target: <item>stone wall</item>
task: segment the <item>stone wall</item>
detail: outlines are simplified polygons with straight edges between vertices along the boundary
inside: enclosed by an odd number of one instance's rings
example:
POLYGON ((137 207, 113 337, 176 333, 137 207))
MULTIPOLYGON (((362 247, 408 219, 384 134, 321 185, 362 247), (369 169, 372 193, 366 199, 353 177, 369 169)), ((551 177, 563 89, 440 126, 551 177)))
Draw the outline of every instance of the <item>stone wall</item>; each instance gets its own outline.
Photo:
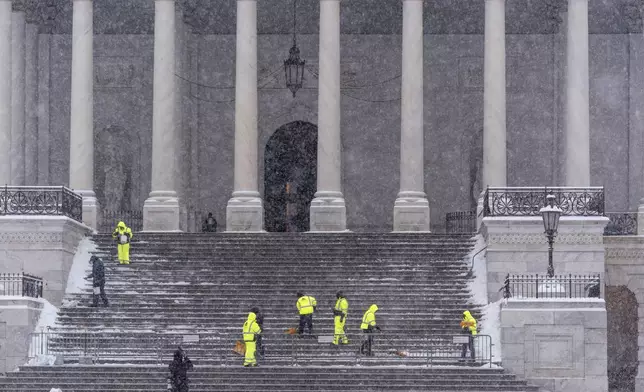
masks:
MULTIPOLYGON (((501 298, 500 289, 507 274, 541 274, 545 276, 548 265, 548 246, 541 217, 484 217, 482 229, 487 243, 486 259, 487 269, 488 301, 494 302, 501 298)), ((609 218, 561 217, 558 232, 554 245, 553 262, 556 274, 569 274, 580 275, 599 274, 603 282, 605 272, 604 257, 603 231, 609 218)))
MULTIPOLYGON (((642 338, 644 326, 644 236, 606 236, 604 240, 606 251, 606 285, 614 287, 624 287, 634 294, 637 301, 637 324, 634 332, 633 325, 621 325, 620 329, 622 333, 630 331, 636 333, 638 337, 637 341, 638 347, 637 351, 638 361, 635 382, 635 392, 644 391, 644 338, 642 338)), ((628 356, 622 363, 624 367, 622 371, 628 371, 628 356)), ((635 342, 631 335, 630 342, 635 342)))
POLYGON ((29 334, 33 332, 36 325, 44 303, 37 300, 28 298, 18 298, 0 297, 0 374, 16 370, 16 367, 24 365, 27 362, 28 350, 30 343, 29 334))
POLYGON ((608 335, 607 343, 608 351, 608 370, 609 390, 616 392, 635 392, 635 380, 638 368, 638 325, 639 321, 637 297, 625 286, 606 286, 607 331, 608 335))
POLYGON ((75 251, 80 240, 91 231, 88 227, 69 218, 60 216, 0 216, 0 270, 7 273, 17 273, 22 272, 42 278, 44 282, 43 297, 55 306, 60 306, 65 290, 75 251))
POLYGON ((607 320, 604 299, 586 299, 582 301, 570 300, 551 300, 510 300, 501 308, 501 341, 503 364, 504 368, 531 383, 542 387, 544 392, 608 392, 607 369, 607 320))
MULTIPOLYGON (((399 35, 343 35, 342 39, 342 111, 343 181, 350 230, 392 230, 393 201, 399 189, 399 170, 401 39, 399 35)), ((472 208, 480 185, 480 135, 483 123, 483 35, 427 35, 425 41, 425 187, 430 202, 433 231, 443 228, 445 212, 472 208)), ((151 35, 96 35, 95 40, 95 133, 97 144, 95 169, 97 194, 102 206, 119 206, 140 209, 150 190, 151 163, 153 40, 151 35), (125 165, 120 164, 119 153, 129 162, 125 165), (105 173, 122 173, 112 179, 105 173)), ((181 187, 187 188, 184 203, 206 211, 211 209, 219 222, 225 222, 225 205, 231 195, 233 170, 235 35, 193 35, 186 41, 185 66, 177 77, 182 89, 184 115, 181 120, 182 170, 181 187)), ((644 68, 639 58, 644 40, 642 35, 590 35, 591 163, 592 183, 606 185, 607 210, 634 210, 641 195, 644 151, 637 147, 644 137, 644 126, 632 108, 644 106, 644 68)), ((508 153, 508 185, 561 184, 562 178, 565 81, 565 35, 507 35, 508 153)), ((298 120, 317 124, 317 35, 298 35, 298 44, 307 63, 304 86, 294 99, 286 88, 282 66, 292 39, 289 35, 259 35, 259 186, 262 191, 264 147, 272 133, 284 124, 298 120)), ((49 183, 59 185, 68 183, 71 37, 57 34, 41 48, 40 80, 49 79, 48 94, 42 94, 39 127, 44 140, 39 151, 39 166, 49 169, 49 183)))

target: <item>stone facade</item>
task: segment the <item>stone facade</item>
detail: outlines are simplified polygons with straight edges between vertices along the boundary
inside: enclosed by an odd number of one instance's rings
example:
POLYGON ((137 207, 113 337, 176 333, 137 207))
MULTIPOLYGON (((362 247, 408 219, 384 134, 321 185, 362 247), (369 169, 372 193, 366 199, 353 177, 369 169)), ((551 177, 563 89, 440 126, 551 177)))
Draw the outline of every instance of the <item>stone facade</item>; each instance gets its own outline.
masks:
MULTIPOLYGON (((488 301, 494 302, 501 298, 500 289, 507 274, 541 274, 545 277, 548 264, 547 240, 544 231, 543 221, 541 217, 485 217, 483 221, 483 231, 487 245, 486 255, 487 271, 488 301)), ((603 282, 605 274, 603 232, 609 218, 603 217, 569 217, 565 216, 560 219, 558 233, 555 239, 553 258, 555 274, 569 274, 582 275, 599 274, 603 282)))
MULTIPOLYGON (((399 189, 399 172, 401 39, 400 35, 343 35, 341 40, 343 193, 346 201, 348 229, 390 231, 393 224, 392 206, 399 189)), ((478 192, 483 144, 479 141, 483 122, 483 35, 425 35, 425 188, 430 205, 433 231, 443 228, 445 212, 472 208, 478 192)), ((140 210, 149 193, 151 179, 153 38, 148 35, 95 35, 95 84, 96 192, 102 207, 140 210), (117 153, 129 158, 126 165, 120 166, 123 160, 117 153)), ((182 88, 181 175, 182 204, 202 210, 212 210, 219 222, 225 222, 225 206, 233 190, 233 166, 235 35, 190 35, 185 43, 185 68, 176 80, 182 88)), ((563 184, 563 160, 565 36, 507 35, 507 73, 508 186, 563 184)), ((644 129, 629 107, 644 106, 644 71, 638 58, 644 39, 641 35, 594 35, 590 38, 591 110, 591 183, 605 185, 607 210, 635 210, 641 195, 642 151, 631 147, 628 154, 619 154, 642 138, 644 129), (630 176, 618 175, 627 166, 630 176)), ((260 35, 258 41, 259 133, 258 170, 260 194, 264 187, 264 150, 268 139, 279 127, 297 120, 317 124, 318 35, 299 35, 298 44, 307 63, 303 87, 294 99, 285 85, 282 63, 293 38, 287 35, 260 35)), ((69 150, 71 35, 40 36, 50 43, 39 47, 41 59, 49 59, 38 66, 41 77, 50 79, 49 102, 41 102, 49 139, 39 151, 39 166, 50 167, 49 184, 68 183, 69 150)))
POLYGON ((54 216, 0 216, 0 249, 3 249, 0 264, 0 270, 9 273, 17 273, 22 272, 42 278, 44 283, 43 296, 55 306, 60 306, 65 290, 70 269, 79 241, 91 231, 88 227, 66 217, 54 216))
MULTIPOLYGON (((644 236, 613 236, 604 238, 606 250, 606 284, 610 286, 624 286, 634 294, 638 304, 637 313, 638 319, 637 323, 638 345, 638 361, 639 361, 635 383, 635 391, 644 391, 644 341, 641 337, 644 330, 644 265, 641 260, 644 260, 644 236)), ((630 329, 633 326, 623 326, 630 329)))
POLYGON ((578 301, 573 299, 555 300, 538 300, 510 300, 501 308, 501 344, 503 352, 503 367, 534 384, 541 386, 544 392, 608 392, 607 367, 607 320, 605 303, 603 299, 578 301))

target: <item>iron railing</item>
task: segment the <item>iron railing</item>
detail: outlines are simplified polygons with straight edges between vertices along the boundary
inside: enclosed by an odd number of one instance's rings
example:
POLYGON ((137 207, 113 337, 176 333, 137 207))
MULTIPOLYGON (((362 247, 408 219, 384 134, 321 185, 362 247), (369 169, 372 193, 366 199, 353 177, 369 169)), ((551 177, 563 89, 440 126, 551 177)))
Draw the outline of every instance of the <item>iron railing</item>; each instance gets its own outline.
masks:
POLYGON ((74 192, 70 189, 62 186, 58 187, 47 186, 37 187, 11 186, 5 185, 0 191, 0 215, 59 215, 66 216, 79 222, 82 222, 82 197, 74 192))
POLYGON ((446 229, 447 233, 473 233, 477 232, 477 216, 476 211, 458 211, 456 212, 450 212, 446 214, 446 229))
MULTIPOLYGON (((192 360, 213 361, 228 365, 237 363, 241 358, 238 353, 234 353, 235 342, 243 340, 241 333, 220 333, 216 332, 184 333, 152 332, 129 332, 125 335, 121 332, 95 332, 91 331, 69 332, 53 332, 48 330, 30 334, 29 359, 45 356, 53 356, 62 355, 66 361, 73 361, 83 357, 89 357, 98 362, 112 362, 116 360, 123 363, 135 361, 152 361, 158 363, 167 362, 172 356, 172 352, 180 345, 189 355, 192 360), (113 348, 115 342, 121 347, 113 348)), ((460 330, 452 335, 437 335, 426 333, 374 333, 372 351, 375 359, 399 358, 407 363, 434 366, 459 363, 461 359, 463 342, 471 335, 461 334, 460 330), (403 347, 410 341, 414 341, 414 347, 403 347)), ((323 358, 315 347, 316 344, 327 346, 333 338, 333 332, 317 336, 317 341, 296 335, 286 335, 278 333, 262 333, 262 339, 268 347, 266 356, 262 360, 269 362, 275 362, 305 364, 323 358)), ((490 336, 478 334, 472 339, 475 355, 473 362, 468 351, 465 360, 482 365, 492 365, 494 357, 492 353, 493 343, 490 336)), ((373 360, 360 354, 360 348, 367 334, 348 334, 349 348, 333 354, 338 361, 350 364, 373 360)))
POLYGON ((600 298, 601 294, 600 279, 600 275, 560 275, 552 277, 545 275, 510 275, 508 274, 501 289, 504 298, 526 299, 533 298, 600 298))
POLYGON ((541 208, 546 205, 546 196, 550 194, 555 195, 555 204, 562 209, 562 215, 569 216, 604 216, 604 187, 598 187, 581 188, 565 187, 487 187, 484 198, 484 216, 539 216, 541 208))
POLYGON ((605 228, 604 235, 609 236, 638 235, 638 212, 629 213, 631 212, 610 212, 605 214, 609 218, 609 222, 605 228))
POLYGON ((143 212, 140 210, 125 210, 121 211, 103 210, 101 223, 99 225, 99 232, 104 233, 112 233, 119 221, 123 221, 134 232, 142 231, 143 227, 143 212))
POLYGON ((43 294, 43 282, 42 278, 37 277, 22 273, 0 273, 0 295, 7 296, 15 296, 37 298, 42 298, 43 294))

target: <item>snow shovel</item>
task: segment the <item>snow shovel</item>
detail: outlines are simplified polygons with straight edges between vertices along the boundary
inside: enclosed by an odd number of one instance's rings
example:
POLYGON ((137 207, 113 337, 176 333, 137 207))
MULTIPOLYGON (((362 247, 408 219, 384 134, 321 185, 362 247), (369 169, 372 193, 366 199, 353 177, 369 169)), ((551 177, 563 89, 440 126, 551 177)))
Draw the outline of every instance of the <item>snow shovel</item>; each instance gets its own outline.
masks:
POLYGON ((292 335, 296 335, 298 332, 297 328, 288 328, 285 332, 285 334, 292 335))
POLYGON ((233 349, 233 352, 239 355, 245 355, 246 348, 244 342, 237 340, 233 349))
POLYGON ((390 346, 394 347, 394 354, 400 357, 405 357, 409 356, 409 353, 407 351, 399 350, 396 349, 391 339, 386 335, 382 335, 385 339, 390 345, 390 346))

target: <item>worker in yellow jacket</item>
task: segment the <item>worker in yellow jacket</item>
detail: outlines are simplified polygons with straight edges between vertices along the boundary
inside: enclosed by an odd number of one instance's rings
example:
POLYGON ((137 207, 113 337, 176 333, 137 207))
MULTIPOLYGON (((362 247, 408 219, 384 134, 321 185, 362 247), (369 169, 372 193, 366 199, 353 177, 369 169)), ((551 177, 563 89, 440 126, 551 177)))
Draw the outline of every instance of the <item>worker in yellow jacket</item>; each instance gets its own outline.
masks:
POLYGON ((298 299, 296 305, 300 317, 298 330, 298 334, 302 335, 306 331, 307 334, 311 335, 313 328, 313 313, 315 312, 317 305, 316 299, 314 297, 306 295, 298 291, 297 295, 298 299))
POLYGON ((368 356, 373 356, 372 349, 373 341, 374 341, 373 337, 375 330, 381 331, 381 329, 376 322, 376 313, 379 309, 376 304, 372 304, 367 311, 363 314, 362 322, 360 327, 362 331, 366 334, 360 349, 361 354, 368 356))
POLYGON ((468 343, 464 343, 462 346, 461 358, 465 360, 468 349, 469 348, 471 360, 475 360, 474 336, 478 335, 477 334, 477 323, 475 318, 471 314, 468 310, 463 312, 462 322, 461 320, 460 324, 463 333, 470 335, 469 338, 468 343))
POLYGON ((349 341, 345 333, 345 325, 348 312, 348 302, 346 298, 342 292, 338 291, 336 295, 337 300, 333 310, 334 318, 334 337, 333 344, 337 347, 341 341, 343 345, 344 344, 348 344, 349 341))
POLYGON ((255 357, 256 349, 256 343, 258 335, 262 331, 256 320, 257 316, 255 312, 251 311, 248 315, 247 319, 243 326, 243 340, 245 344, 245 354, 244 367, 257 367, 257 362, 255 357))
POLYGON ((133 236, 130 228, 126 226, 124 222, 120 221, 117 225, 112 234, 112 237, 117 240, 118 254, 118 259, 120 264, 130 264, 129 258, 130 242, 133 236))

